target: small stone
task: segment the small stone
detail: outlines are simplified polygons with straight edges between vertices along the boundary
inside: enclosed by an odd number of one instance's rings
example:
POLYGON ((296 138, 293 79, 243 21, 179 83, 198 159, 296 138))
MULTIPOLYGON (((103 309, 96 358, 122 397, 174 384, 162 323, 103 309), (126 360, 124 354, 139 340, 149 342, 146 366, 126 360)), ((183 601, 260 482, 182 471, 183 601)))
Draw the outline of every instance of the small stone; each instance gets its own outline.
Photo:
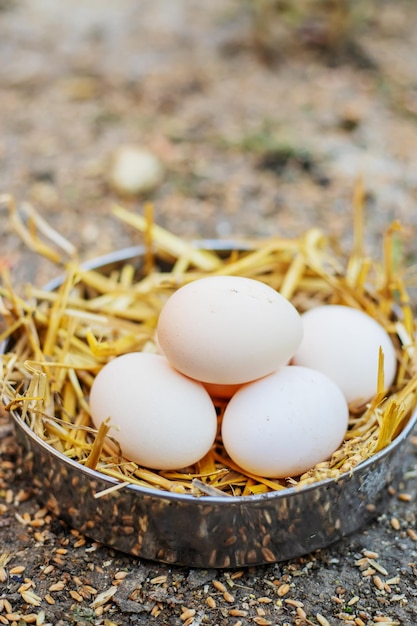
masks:
POLYGON ((126 196, 137 196, 151 191, 157 187, 161 182, 163 177, 163 166, 159 159, 150 151, 142 147, 131 145, 125 145, 118 148, 112 156, 108 176, 108 183, 118 194, 126 196))

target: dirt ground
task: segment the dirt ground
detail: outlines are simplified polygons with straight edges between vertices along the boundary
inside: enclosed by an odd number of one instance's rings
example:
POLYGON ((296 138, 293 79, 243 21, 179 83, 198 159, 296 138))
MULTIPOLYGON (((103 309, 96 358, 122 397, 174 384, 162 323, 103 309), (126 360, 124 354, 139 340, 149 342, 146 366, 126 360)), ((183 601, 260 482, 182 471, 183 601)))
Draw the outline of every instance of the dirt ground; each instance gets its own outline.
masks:
MULTIPOLYGON (((376 2, 301 2, 297 9, 284 2, 267 2, 128 0, 124 2, 65 0, 1 0, 0 11, 0 193, 13 195, 19 208, 30 202, 54 228, 75 244, 83 260, 139 242, 141 236, 110 214, 114 201, 141 212, 147 199, 154 203, 155 221, 184 238, 266 237, 274 233, 292 237, 314 226, 322 229, 346 252, 352 244, 352 195, 358 177, 365 186, 365 243, 370 254, 381 257, 383 232, 396 219, 402 224, 402 255, 409 268, 409 285, 413 289, 417 220, 417 4, 407 0, 376 2), (129 198, 112 185, 110 166, 115 153, 125 145, 143 146, 159 159, 165 174, 153 190, 129 198)), ((32 495, 30 480, 21 474, 7 416, 0 422, 0 624, 104 625, 171 624, 235 626, 257 625, 339 625, 412 624, 417 622, 416 438, 411 441, 403 464, 402 479, 385 512, 361 531, 319 552, 281 564, 231 571, 197 570, 145 562, 94 543, 55 519, 32 495)), ((6 202, 0 202, 0 253, 16 285, 29 282, 40 285, 60 272, 58 267, 30 251, 10 223, 6 202)))

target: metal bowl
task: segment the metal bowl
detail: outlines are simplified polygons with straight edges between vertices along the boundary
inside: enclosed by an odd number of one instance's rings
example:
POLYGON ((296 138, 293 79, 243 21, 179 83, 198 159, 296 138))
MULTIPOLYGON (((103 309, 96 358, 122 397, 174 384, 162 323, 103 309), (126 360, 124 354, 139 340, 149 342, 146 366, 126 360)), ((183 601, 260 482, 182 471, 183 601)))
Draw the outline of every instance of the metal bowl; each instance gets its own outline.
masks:
MULTIPOLYGON (((25 466, 29 472, 39 499, 57 516, 88 537, 126 553, 147 559, 191 567, 231 568, 284 561, 325 547, 360 528, 383 510, 389 498, 389 486, 396 483, 400 474, 405 445, 417 421, 417 410, 413 413, 404 429, 389 446, 338 479, 327 479, 302 488, 294 487, 266 494, 236 497, 226 496, 206 496, 198 497, 131 485, 111 491, 97 499, 94 495, 116 485, 117 481, 66 457, 39 438, 22 420, 17 410, 12 415, 25 466)), ((126 261, 135 262, 140 266, 144 251, 142 247, 134 247, 106 256, 87 264, 87 268, 99 268, 104 272, 126 261)), ((204 242, 206 247, 219 250, 229 250, 234 247, 229 243, 204 242)), ((58 279, 47 286, 51 290, 60 284, 58 279)))

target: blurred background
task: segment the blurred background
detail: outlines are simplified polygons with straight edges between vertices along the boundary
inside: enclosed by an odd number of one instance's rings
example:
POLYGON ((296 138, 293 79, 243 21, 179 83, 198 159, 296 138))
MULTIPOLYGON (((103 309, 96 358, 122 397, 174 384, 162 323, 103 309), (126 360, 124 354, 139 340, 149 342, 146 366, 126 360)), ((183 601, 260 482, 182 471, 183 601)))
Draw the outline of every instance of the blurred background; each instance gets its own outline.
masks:
MULTIPOLYGON (((313 225, 323 229, 347 251, 352 239, 352 196, 357 177, 362 177, 365 189, 366 241, 370 253, 380 254, 382 233, 394 219, 402 222, 405 259, 412 265, 417 251, 415 240, 417 221, 417 4, 411 0, 257 0, 253 1, 143 0, 91 0, 87 3, 77 0, 0 0, 0 193, 14 195, 19 207, 30 202, 50 224, 76 245, 83 260, 141 241, 140 235, 110 214, 115 202, 142 213, 145 201, 153 201, 156 221, 180 236, 213 238, 295 236, 313 225)), ((44 281, 57 272, 51 264, 29 253, 10 225, 5 201, 0 206, 0 255, 11 267, 17 281, 44 281)))

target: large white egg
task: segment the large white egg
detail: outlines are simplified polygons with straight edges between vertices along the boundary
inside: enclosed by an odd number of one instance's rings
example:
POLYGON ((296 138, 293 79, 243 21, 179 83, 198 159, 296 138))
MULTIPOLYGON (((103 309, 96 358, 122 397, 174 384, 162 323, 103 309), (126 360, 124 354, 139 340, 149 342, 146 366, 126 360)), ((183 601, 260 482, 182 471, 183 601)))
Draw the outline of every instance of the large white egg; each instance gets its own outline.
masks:
POLYGON ((302 365, 320 370, 334 380, 343 391, 349 404, 359 406, 365 403, 374 396, 377 390, 379 352, 380 346, 384 354, 384 377, 386 390, 391 386, 395 376, 397 363, 394 346, 386 330, 372 317, 363 311, 343 305, 324 305, 311 309, 302 315, 304 334, 301 344, 293 358, 294 364, 302 365))
POLYGON ((94 380, 90 394, 90 406, 93 423, 98 428, 103 421, 109 417, 112 425, 119 429, 111 431, 111 435, 118 441, 125 456, 140 465, 155 469, 179 469, 189 466, 201 459, 210 449, 216 436, 217 424, 216 410, 210 396, 201 383, 189 379, 172 368, 163 356, 149 353, 130 353, 115 358, 103 367, 94 380))
POLYGON ((193 281, 177 290, 167 301, 161 312, 157 329, 159 344, 164 354, 173 366, 185 375, 205 382, 226 385, 240 384, 265 376, 289 361, 301 342, 302 334, 301 317, 293 305, 271 287, 257 280, 234 276, 212 276, 193 281))
POLYGON ((328 459, 342 442, 348 425, 349 410, 344 395, 334 382, 320 372, 309 368, 293 366, 284 366, 274 373, 262 379, 243 386, 232 398, 226 408, 222 424, 222 438, 225 449, 233 461, 247 471, 261 476, 278 478, 295 477, 314 467, 317 463, 328 459))

